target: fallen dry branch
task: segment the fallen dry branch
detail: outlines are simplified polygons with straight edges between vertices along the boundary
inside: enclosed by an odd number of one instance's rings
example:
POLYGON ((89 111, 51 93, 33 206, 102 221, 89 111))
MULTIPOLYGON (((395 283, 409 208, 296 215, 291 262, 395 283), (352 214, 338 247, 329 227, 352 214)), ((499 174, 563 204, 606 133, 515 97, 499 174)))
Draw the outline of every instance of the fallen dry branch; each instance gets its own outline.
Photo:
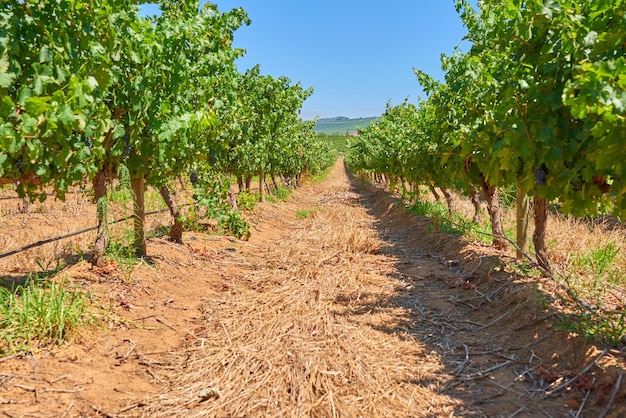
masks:
POLYGON ((523 306, 527 304, 527 302, 522 302, 511 309, 505 312, 493 320, 486 324, 481 326, 476 331, 480 331, 487 328, 491 326, 497 322, 508 316, 523 306))
POLYGON ((50 392, 55 393, 76 393, 81 392, 85 390, 85 388, 79 387, 81 388, 69 389, 50 388, 46 388, 42 390, 42 393, 46 393, 50 392))
POLYGON ((486 377, 489 373, 498 369, 509 365, 513 363, 512 359, 495 365, 489 368, 470 374, 462 376, 458 379, 465 381, 473 380, 486 377))
POLYGON ((575 418, 579 418, 588 400, 591 393, 591 390, 587 390, 586 393, 586 394, 575 416, 575 418))
POLYGON ((544 392, 545 397, 556 394, 562 390, 568 387, 572 384, 583 375, 589 371, 593 366, 610 351, 606 348, 602 353, 598 355, 595 359, 582 369, 577 375, 561 384, 551 389, 544 392))
POLYGON ((455 374, 457 374, 461 372, 469 362, 469 349, 467 345, 463 345, 463 346, 465 350, 465 359, 461 365, 456 368, 452 373, 455 374))
POLYGON ((621 383, 624 375, 624 372, 619 372, 618 376, 614 385, 614 387, 609 400, 606 406, 601 413, 599 417, 600 418, 604 418, 607 416, 611 409, 613 405, 620 390, 621 383))

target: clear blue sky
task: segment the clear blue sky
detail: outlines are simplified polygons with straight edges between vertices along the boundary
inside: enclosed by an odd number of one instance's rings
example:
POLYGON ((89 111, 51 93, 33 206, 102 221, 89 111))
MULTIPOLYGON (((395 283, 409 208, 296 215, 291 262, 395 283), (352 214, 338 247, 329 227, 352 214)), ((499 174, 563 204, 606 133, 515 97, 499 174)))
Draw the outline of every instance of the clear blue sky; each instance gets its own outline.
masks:
POLYGON ((236 7, 244 7, 252 21, 250 26, 240 28, 235 34, 235 46, 246 49, 247 54, 237 62, 240 72, 260 63, 262 73, 277 77, 284 75, 308 88, 313 87, 315 92, 304 104, 301 117, 307 119, 336 116, 359 117, 377 116, 383 113, 387 102, 398 104, 408 97, 413 104, 424 95, 413 72, 414 67, 425 71, 437 79, 444 77, 440 68, 440 54, 452 54, 455 46, 461 45, 465 52, 469 46, 461 41, 466 31, 454 8, 454 0, 393 0, 385 1, 341 0, 337 1, 325 0, 310 1, 286 0, 218 0, 213 3, 223 12, 236 7))

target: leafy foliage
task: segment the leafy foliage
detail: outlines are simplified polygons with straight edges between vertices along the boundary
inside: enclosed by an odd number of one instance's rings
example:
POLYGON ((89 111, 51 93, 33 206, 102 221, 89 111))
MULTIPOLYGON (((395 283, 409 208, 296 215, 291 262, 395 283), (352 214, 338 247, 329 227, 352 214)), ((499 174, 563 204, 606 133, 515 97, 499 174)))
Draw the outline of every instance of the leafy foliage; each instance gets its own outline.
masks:
MULTIPOLYGON (((295 176, 304 171, 317 172, 332 163, 332 152, 314 138, 313 124, 297 118, 303 102, 313 92, 283 77, 261 76, 258 66, 242 75, 237 72, 234 62, 244 51, 232 47, 234 33, 240 26, 251 23, 242 8, 221 13, 213 3, 201 4, 199 0, 160 1, 161 15, 153 18, 139 17, 137 2, 129 0, 66 0, 55 2, 10 0, 0 5, 0 183, 17 183, 19 194, 45 199, 44 188, 50 186, 61 199, 69 187, 81 181, 97 178, 101 195, 103 177, 111 181, 121 167, 127 167, 134 187, 143 190, 144 184, 161 188, 182 174, 194 171, 202 175, 219 170, 249 174, 260 172, 295 176)), ((136 222, 137 247, 141 247, 143 222, 136 222)), ((142 193, 134 193, 136 208, 143 208, 142 193)), ((237 215, 230 214, 228 222, 238 224, 237 215)))
POLYGON ((114 80, 113 73, 114 60, 122 40, 138 10, 135 2, 128 0, 113 0, 46 2, 9 0, 0 4, 0 177, 3 182, 18 182, 18 193, 45 198, 42 187, 50 184, 61 198, 69 187, 97 170, 97 161, 103 154, 106 133, 113 127, 106 101, 114 80))
POLYGON ((469 38, 475 43, 468 55, 472 59, 479 60, 485 73, 489 74, 496 81, 492 103, 498 135, 492 135, 486 144, 493 153, 492 165, 502 172, 500 184, 512 184, 515 178, 526 191, 553 200, 558 198, 564 211, 577 215, 601 213, 610 210, 621 216, 626 214, 623 163, 624 148, 616 148, 615 135, 624 135, 626 108, 626 90, 623 81, 623 66, 626 49, 625 2, 584 2, 564 0, 546 2, 535 1, 482 1, 479 16, 465 3, 461 7, 468 23, 469 38))
POLYGON ((223 174, 215 172, 204 172, 197 180, 194 185, 194 193, 193 197, 196 207, 202 210, 196 212, 193 218, 188 218, 187 222, 198 222, 200 214, 206 218, 212 218, 217 220, 219 226, 228 231, 238 238, 247 238, 249 235, 249 225, 239 212, 232 209, 228 201, 228 193, 230 185, 228 177, 223 174))
POLYGON ((336 157, 327 144, 320 140, 314 132, 315 121, 305 122, 299 119, 299 111, 307 97, 313 93, 312 89, 304 90, 300 84, 294 84, 286 77, 274 78, 270 76, 262 76, 258 65, 239 77, 238 86, 238 98, 242 105, 229 116, 234 120, 230 130, 222 133, 229 136, 230 146, 228 153, 230 164, 227 170, 239 176, 255 175, 262 172, 293 177, 305 170, 315 174, 333 163, 336 157))
MULTIPOLYGON (((626 79, 624 75, 626 52, 626 1, 582 2, 571 0, 504 0, 482 0, 477 11, 466 0, 458 0, 457 8, 468 29, 467 39, 472 43, 470 51, 441 57, 446 82, 439 83, 421 71, 415 72, 428 97, 415 108, 406 103, 388 109, 380 119, 361 132, 361 137, 351 142, 349 163, 356 169, 385 174, 429 185, 435 184, 467 193, 474 185, 512 187, 534 197, 536 203, 546 199, 558 203, 561 210, 579 216, 611 212, 620 217, 626 216, 626 192, 623 139, 626 135, 626 79)), ((536 234, 538 259, 547 266, 547 261, 538 245, 542 237, 536 234)))
MULTIPOLYGON (((550 271, 544 236, 549 200, 562 211, 578 216, 612 213, 622 220, 626 215, 626 147, 626 1, 530 0, 480 0, 475 10, 468 0, 457 0, 456 6, 467 28, 471 48, 466 54, 459 51, 441 58, 446 80, 438 82, 419 70, 416 74, 428 97, 414 109, 407 103, 388 109, 380 120, 361 132, 361 138, 351 141, 349 162, 355 169, 395 176, 431 186, 435 184, 465 192, 479 184, 486 193, 499 187, 534 196, 535 228, 533 239, 538 262, 546 273, 550 271)), ((582 327, 615 343, 625 330, 623 313, 609 318, 600 316, 589 319, 582 327)), ((615 254, 613 248, 607 247, 594 252, 585 263, 592 265, 596 276, 607 276, 607 267, 615 254)), ((601 285, 614 280, 609 276, 597 281, 601 285)))

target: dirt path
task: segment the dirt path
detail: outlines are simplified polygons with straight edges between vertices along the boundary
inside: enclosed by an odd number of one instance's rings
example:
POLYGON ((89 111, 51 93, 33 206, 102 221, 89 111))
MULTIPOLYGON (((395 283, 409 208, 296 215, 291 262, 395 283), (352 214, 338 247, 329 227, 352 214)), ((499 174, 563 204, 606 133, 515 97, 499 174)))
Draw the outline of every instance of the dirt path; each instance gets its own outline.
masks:
POLYGON ((380 191, 349 177, 339 163, 325 182, 300 189, 288 203, 260 205, 251 216, 255 226, 250 242, 200 234, 186 234, 187 246, 178 246, 157 238, 149 241, 153 264, 140 263, 129 280, 113 268, 94 271, 84 261, 64 273, 91 291, 107 329, 95 329, 75 344, 21 358, 0 359, 0 416, 286 417, 444 417, 455 416, 522 417, 597 417, 608 404, 612 418, 626 415, 624 388, 610 406, 611 384, 624 367, 624 359, 588 345, 575 336, 555 329, 555 315, 541 303, 548 298, 536 284, 511 275, 489 249, 468 245, 455 236, 428 232, 428 221, 404 214, 399 204, 380 191), (576 380, 578 373, 601 354, 599 362, 576 380))

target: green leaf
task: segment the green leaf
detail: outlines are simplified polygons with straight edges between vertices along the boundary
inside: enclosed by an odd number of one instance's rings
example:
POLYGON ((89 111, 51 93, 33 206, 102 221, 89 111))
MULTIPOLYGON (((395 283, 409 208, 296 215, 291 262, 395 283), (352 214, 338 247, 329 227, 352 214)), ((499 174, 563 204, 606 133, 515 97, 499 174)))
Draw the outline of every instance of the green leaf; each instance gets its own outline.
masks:
POLYGON ((58 118, 63 124, 71 126, 75 120, 77 118, 69 105, 64 105, 60 107, 60 111, 58 114, 58 118))
POLYGON ((3 88, 9 87, 13 82, 16 77, 14 73, 8 73, 9 65, 8 55, 4 54, 0 58, 0 87, 3 88))
POLYGON ((39 55, 39 61, 40 63, 44 63, 50 61, 53 55, 48 46, 49 45, 43 45, 41 49, 39 55))
POLYGON ((92 90, 96 89, 99 85, 99 84, 96 78, 92 76, 88 76, 86 81, 91 90, 92 90))
POLYGON ((33 88, 33 90, 36 95, 40 95, 43 93, 44 87, 43 81, 41 76, 37 75, 39 76, 36 76, 35 81, 33 88))
POLYGON ((40 165, 36 168, 35 173, 38 176, 43 176, 47 171, 46 167, 40 165))
POLYGON ((584 41, 585 46, 592 46, 595 44, 598 37, 598 33, 594 31, 591 31, 585 36, 584 41))
POLYGON ((24 105, 27 112, 33 116, 37 117, 44 113, 48 108, 48 103, 50 99, 49 97, 43 97, 37 96, 35 97, 31 97, 26 100, 24 105))

